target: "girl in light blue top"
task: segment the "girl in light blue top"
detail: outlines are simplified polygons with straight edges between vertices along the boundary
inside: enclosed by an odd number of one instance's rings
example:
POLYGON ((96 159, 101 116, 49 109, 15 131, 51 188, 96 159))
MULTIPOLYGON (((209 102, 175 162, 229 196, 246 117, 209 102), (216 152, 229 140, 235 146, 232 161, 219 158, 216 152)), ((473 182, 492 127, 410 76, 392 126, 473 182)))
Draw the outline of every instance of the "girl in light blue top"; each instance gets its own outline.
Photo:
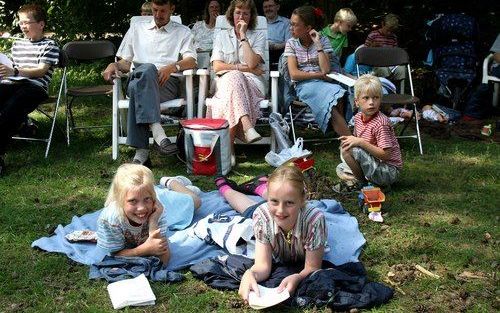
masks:
POLYGON ((97 245, 111 255, 124 256, 158 256, 165 266, 169 261, 170 255, 167 234, 168 230, 182 229, 188 226, 193 218, 194 210, 200 206, 200 199, 195 193, 186 187, 186 183, 176 177, 168 180, 166 184, 169 188, 155 187, 153 174, 147 167, 135 164, 124 164, 119 167, 111 185, 104 208, 99 216, 97 224, 97 245))

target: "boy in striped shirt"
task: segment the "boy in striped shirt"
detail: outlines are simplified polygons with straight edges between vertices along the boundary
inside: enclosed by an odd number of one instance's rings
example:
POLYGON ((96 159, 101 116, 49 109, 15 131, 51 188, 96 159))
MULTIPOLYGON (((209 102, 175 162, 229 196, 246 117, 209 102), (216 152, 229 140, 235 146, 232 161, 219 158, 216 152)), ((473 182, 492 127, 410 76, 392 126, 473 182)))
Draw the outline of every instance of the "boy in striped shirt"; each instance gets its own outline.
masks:
POLYGON ((365 46, 370 47, 398 47, 398 41, 396 32, 399 27, 399 21, 398 17, 394 14, 388 13, 384 18, 382 22, 382 27, 369 33, 367 37, 365 42, 365 46))
POLYGON ((400 148, 393 129, 387 116, 380 112, 381 99, 382 95, 382 86, 379 79, 372 75, 367 74, 360 77, 356 82, 354 86, 355 92, 355 103, 359 110, 354 118, 355 122, 354 136, 341 136, 341 152, 344 159, 358 182, 362 184, 370 182, 380 186, 388 186, 396 181, 403 164, 400 148))
MULTIPOLYGON (((382 27, 369 33, 365 41, 365 47, 398 47, 398 39, 396 33, 399 27, 399 19, 397 15, 390 13, 388 13, 384 18, 382 22, 382 27)), ((406 76, 406 68, 403 66, 396 66, 394 67, 377 67, 373 68, 373 73, 379 77, 383 77, 396 82, 403 80, 406 76)))
POLYGON ((11 136, 19 127, 29 113, 36 109, 39 104, 48 98, 48 88, 54 68, 58 64, 59 56, 59 49, 54 41, 44 37, 44 30, 46 23, 46 13, 40 5, 34 4, 28 4, 21 7, 18 12, 19 26, 25 37, 24 39, 16 40, 12 47, 12 64, 0 64, 0 76, 2 80, 0 84, 0 176, 4 173, 5 167, 3 156, 11 136))

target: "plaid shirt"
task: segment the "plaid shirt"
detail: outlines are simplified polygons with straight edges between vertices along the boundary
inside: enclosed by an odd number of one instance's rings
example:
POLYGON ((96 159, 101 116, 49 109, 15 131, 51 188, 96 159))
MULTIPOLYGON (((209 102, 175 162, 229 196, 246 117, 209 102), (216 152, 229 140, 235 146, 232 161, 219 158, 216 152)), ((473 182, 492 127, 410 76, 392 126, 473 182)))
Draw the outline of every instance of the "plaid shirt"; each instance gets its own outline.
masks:
POLYGON ((302 208, 299 213, 296 223, 292 231, 291 243, 286 242, 286 235, 275 222, 269 210, 268 204, 264 203, 257 208, 253 214, 254 232, 256 240, 262 243, 271 245, 273 252, 273 258, 284 263, 301 261, 305 260, 305 255, 306 251, 312 251, 322 247, 326 247, 327 239, 327 232, 325 218, 322 212, 316 208, 310 207, 302 208))

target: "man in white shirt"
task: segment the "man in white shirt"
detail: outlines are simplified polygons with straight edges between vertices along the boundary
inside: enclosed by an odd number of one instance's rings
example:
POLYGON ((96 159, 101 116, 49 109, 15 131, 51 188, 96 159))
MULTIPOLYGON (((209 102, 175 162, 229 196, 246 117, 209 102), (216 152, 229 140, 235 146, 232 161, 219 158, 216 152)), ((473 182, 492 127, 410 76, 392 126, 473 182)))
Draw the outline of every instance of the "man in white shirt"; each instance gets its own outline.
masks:
POLYGON ((196 67, 196 54, 193 44, 193 36, 188 27, 169 20, 175 9, 175 0, 152 0, 153 21, 149 22, 138 22, 131 25, 118 49, 117 56, 121 60, 108 65, 103 74, 104 79, 110 81, 122 72, 129 72, 132 62, 135 67, 130 76, 127 88, 127 93, 130 99, 128 114, 127 133, 127 144, 136 148, 136 153, 133 159, 134 163, 150 166, 149 149, 149 131, 152 132, 155 144, 163 155, 172 155, 178 152, 175 144, 170 142, 160 124, 160 103, 178 97, 179 79, 170 74, 196 67))
POLYGON ((270 63, 277 63, 281 54, 283 53, 286 41, 291 37, 290 28, 290 19, 277 15, 280 7, 279 0, 264 0, 263 3, 263 11, 265 16, 267 20, 269 48, 270 58, 270 63))

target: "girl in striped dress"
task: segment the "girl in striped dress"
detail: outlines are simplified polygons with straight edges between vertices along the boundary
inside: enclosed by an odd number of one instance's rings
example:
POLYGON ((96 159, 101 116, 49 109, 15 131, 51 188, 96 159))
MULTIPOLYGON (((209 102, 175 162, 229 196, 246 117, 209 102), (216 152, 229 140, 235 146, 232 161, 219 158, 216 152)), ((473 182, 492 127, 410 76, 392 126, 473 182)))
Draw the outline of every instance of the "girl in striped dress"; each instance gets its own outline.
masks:
POLYGON ((220 176, 216 181, 219 191, 234 209, 245 216, 253 216, 253 227, 256 240, 255 253, 255 263, 243 276, 240 284, 239 295, 247 302, 249 292, 253 290, 258 294, 258 283, 269 278, 273 262, 278 263, 304 263, 302 270, 283 279, 278 288, 279 293, 286 288, 291 295, 299 284, 307 275, 321 268, 322 261, 327 239, 327 233, 324 214, 319 210, 306 205, 306 187, 303 174, 298 168, 292 165, 284 165, 275 170, 268 179, 264 178, 258 179, 253 182, 254 193, 263 197, 268 200, 258 203, 239 191, 234 190, 232 181, 220 176))

